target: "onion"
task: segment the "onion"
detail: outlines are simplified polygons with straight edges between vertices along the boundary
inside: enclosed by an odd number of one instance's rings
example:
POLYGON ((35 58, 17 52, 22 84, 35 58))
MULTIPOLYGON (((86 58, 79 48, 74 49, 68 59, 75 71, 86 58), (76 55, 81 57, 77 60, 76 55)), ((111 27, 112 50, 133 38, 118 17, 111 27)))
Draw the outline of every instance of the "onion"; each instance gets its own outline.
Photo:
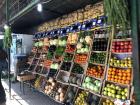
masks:
POLYGON ((55 86, 55 82, 52 82, 52 86, 54 87, 55 86))
POLYGON ((64 92, 60 93, 60 98, 63 98, 64 97, 64 93, 62 93, 64 92))
POLYGON ((63 89, 61 88, 59 88, 58 91, 60 93, 62 93, 63 89))
POLYGON ((64 98, 62 97, 60 97, 60 102, 63 102, 64 100, 64 98))
POLYGON ((51 83, 53 82, 53 78, 51 76, 48 81, 51 83))

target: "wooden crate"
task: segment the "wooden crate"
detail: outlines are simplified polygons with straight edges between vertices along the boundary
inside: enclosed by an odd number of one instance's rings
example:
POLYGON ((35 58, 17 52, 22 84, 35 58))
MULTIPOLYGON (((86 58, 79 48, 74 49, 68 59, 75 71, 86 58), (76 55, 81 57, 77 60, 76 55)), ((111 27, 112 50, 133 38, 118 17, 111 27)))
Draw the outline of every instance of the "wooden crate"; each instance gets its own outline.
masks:
POLYGON ((21 76, 17 76, 17 80, 21 82, 22 82, 35 79, 35 75, 23 75, 21 76))

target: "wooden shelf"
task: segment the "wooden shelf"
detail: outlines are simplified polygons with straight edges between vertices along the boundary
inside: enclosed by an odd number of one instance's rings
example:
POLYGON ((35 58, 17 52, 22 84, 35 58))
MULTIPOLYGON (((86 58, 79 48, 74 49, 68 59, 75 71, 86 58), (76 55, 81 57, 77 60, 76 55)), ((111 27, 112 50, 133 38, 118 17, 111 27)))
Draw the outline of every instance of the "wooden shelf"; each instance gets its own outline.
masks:
POLYGON ((132 38, 124 38, 122 39, 113 39, 113 41, 132 41, 132 38))
POLYGON ((132 52, 111 52, 114 54, 132 54, 132 52))
POLYGON ((93 63, 89 62, 91 64, 96 65, 99 66, 97 65, 102 66, 107 66, 105 64, 93 63))
POLYGON ((107 53, 107 51, 93 51, 91 52, 100 53, 107 53))
POLYGON ((114 66, 108 65, 111 67, 117 68, 128 69, 132 69, 132 67, 126 67, 114 66))

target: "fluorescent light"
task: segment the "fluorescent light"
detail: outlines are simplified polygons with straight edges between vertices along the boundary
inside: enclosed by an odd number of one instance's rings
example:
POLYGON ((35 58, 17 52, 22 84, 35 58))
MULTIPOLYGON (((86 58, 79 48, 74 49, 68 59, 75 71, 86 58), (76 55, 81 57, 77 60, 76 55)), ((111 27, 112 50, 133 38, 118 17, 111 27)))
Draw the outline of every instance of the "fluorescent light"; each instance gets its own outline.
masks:
POLYGON ((37 10, 38 12, 42 12, 43 8, 41 3, 40 3, 38 4, 37 5, 37 10))
POLYGON ((8 29, 9 26, 6 24, 4 26, 5 31, 7 29, 8 29))

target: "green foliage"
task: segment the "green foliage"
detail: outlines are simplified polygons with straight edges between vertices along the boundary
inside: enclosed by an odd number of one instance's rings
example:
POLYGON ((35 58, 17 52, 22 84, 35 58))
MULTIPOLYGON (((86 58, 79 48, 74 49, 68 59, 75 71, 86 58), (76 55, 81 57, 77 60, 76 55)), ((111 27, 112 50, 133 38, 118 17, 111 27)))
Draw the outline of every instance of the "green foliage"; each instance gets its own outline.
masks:
POLYGON ((12 34, 11 29, 11 27, 7 27, 9 28, 5 29, 4 38, 3 42, 4 48, 10 48, 12 43, 12 39, 11 32, 12 34))
POLYGON ((117 28, 116 27, 118 24, 124 32, 125 31, 129 25, 129 15, 128 4, 127 0, 104 0, 104 8, 106 16, 108 16, 108 23, 111 23, 113 26, 113 27, 117 28))

